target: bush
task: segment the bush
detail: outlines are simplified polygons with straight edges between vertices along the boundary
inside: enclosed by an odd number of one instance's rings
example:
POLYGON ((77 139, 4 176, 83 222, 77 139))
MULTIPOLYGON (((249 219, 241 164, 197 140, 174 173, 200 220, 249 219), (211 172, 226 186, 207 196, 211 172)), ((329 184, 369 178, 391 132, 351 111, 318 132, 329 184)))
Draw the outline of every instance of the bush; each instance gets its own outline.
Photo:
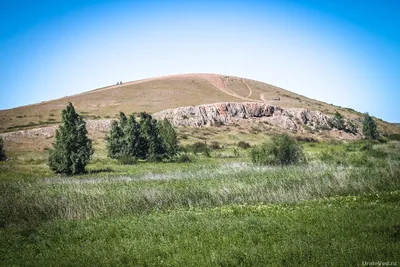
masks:
POLYGON ((297 144, 295 140, 294 140, 286 134, 285 134, 272 137, 271 141, 267 142, 260 146, 256 146, 251 149, 250 154, 251 159, 253 163, 257 164, 268 165, 283 165, 296 164, 305 161, 305 158, 301 146, 297 144))
POLYGON ((344 124, 344 119, 343 115, 342 115, 338 112, 336 111, 334 115, 334 117, 332 121, 333 127, 334 127, 340 130, 344 130, 345 129, 344 124))
POLYGON ((295 137, 297 141, 301 142, 314 143, 315 143, 319 141, 311 137, 295 136, 297 137, 295 137))
POLYGON ((180 154, 176 156, 175 157, 174 161, 180 163, 188 163, 192 162, 192 160, 185 152, 184 154, 180 154))
POLYGON ((197 142, 187 147, 187 150, 193 152, 194 154, 203 153, 205 156, 210 157, 210 152, 208 147, 206 143, 201 142, 197 142))
POLYGON ((373 119, 368 113, 366 113, 364 114, 363 127, 363 136, 364 134, 365 138, 375 140, 379 139, 379 133, 378 131, 376 122, 373 119))
POLYGON ((210 149, 214 150, 221 149, 221 147, 219 143, 220 142, 214 141, 212 141, 209 146, 210 148, 210 149))
POLYGON ((1 136, 0 137, 0 161, 5 161, 7 158, 5 154, 4 149, 3 140, 1 136))
POLYGON ((53 144, 53 149, 50 151, 48 165, 55 173, 72 174, 79 174, 84 172, 84 168, 88 163, 93 153, 92 142, 87 136, 86 124, 81 115, 78 114, 70 102, 62 112, 62 124, 56 132, 56 140, 53 144))
POLYGON ((245 149, 247 149, 251 147, 249 143, 243 141, 239 141, 241 142, 238 142, 237 146, 240 148, 245 149))

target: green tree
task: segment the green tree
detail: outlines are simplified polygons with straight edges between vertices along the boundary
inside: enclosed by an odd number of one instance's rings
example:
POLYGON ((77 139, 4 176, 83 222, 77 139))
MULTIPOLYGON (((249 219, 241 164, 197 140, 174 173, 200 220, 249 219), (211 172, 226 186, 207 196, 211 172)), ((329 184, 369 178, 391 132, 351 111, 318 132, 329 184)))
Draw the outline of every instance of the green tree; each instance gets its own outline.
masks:
POLYGON ((0 161, 5 161, 7 158, 4 151, 4 146, 2 137, 0 137, 0 161))
POLYGON ((364 114, 363 127, 363 134, 365 137, 365 138, 374 140, 379 139, 379 134, 376 122, 373 119, 368 113, 366 113, 364 114))
POLYGON ((286 134, 278 135, 271 138, 270 142, 267 142, 260 146, 256 146, 251 149, 250 154, 253 163, 265 165, 286 165, 299 163, 305 160, 305 158, 301 146, 297 144, 295 140, 290 137, 286 134))
POLYGON ((144 136, 141 130, 141 126, 136 120, 133 114, 129 116, 129 117, 124 128, 125 148, 125 155, 133 157, 142 159, 146 159, 148 154, 148 149, 149 145, 147 140, 144 136))
POLYGON ((157 120, 153 119, 151 115, 143 111, 140 115, 140 127, 142 136, 147 140, 148 148, 147 158, 151 160, 158 161, 165 157, 165 150, 164 143, 159 133, 159 130, 157 126, 157 120))
POLYGON ((158 122, 157 126, 158 126, 160 136, 163 141, 164 149, 165 147, 165 152, 168 157, 172 157, 176 155, 178 152, 179 148, 179 144, 176 131, 168 119, 165 118, 164 120, 158 122))
POLYGON ((111 125, 111 128, 106 138, 107 144, 108 155, 109 157, 114 159, 124 155, 125 145, 124 133, 122 128, 121 128, 119 123, 117 121, 113 121, 111 125))
POLYGON ((332 123, 334 127, 340 130, 344 130, 345 128, 344 121, 344 117, 340 113, 336 111, 334 115, 334 117, 332 123))
POLYGON ((119 115, 119 126, 123 129, 124 129, 126 125, 128 120, 126 116, 123 112, 120 112, 119 115))
POLYGON ((81 115, 78 114, 70 102, 62 112, 62 124, 56 132, 56 139, 54 144, 53 142, 53 149, 50 150, 48 163, 50 168, 57 173, 72 174, 78 174, 84 172, 85 167, 88 163, 93 153, 92 142, 87 136, 86 124, 81 115))

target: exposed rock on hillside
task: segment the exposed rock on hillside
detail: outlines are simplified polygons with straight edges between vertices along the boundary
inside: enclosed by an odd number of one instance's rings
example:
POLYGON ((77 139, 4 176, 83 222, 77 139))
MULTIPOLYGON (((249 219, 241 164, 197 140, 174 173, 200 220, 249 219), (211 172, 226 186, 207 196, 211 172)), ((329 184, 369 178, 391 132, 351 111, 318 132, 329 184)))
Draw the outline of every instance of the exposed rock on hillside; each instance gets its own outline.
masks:
MULTIPOLYGON (((327 130, 336 130, 332 123, 333 119, 320 112, 301 108, 284 109, 280 107, 258 102, 245 102, 241 103, 233 102, 223 102, 225 103, 203 104, 205 105, 183 107, 165 110, 152 115, 157 119, 162 119, 166 118, 176 126, 202 127, 207 126, 231 125, 249 122, 265 122, 284 130, 301 131, 312 129, 316 131, 327 130)), ((51 126, 42 128, 25 130, 0 134, 5 141, 15 141, 23 137, 34 139, 38 137, 43 137, 47 139, 51 139, 55 136, 55 132, 58 126, 51 126)), ((93 135, 97 133, 105 134, 110 128, 112 119, 104 120, 87 120, 87 127, 89 134, 93 135)), ((349 133, 354 132, 354 129, 350 130, 348 127, 348 121, 345 122, 348 138, 361 137, 360 133, 355 136, 349 133)), ((332 136, 335 133, 331 132, 332 136)), ((358 123, 352 122, 357 125, 358 123)))
POLYGON ((300 108, 285 109, 264 103, 247 102, 239 103, 226 102, 226 103, 207 104, 196 106, 183 107, 165 110, 154 114, 154 118, 161 119, 167 118, 176 126, 186 126, 197 127, 227 124, 232 124, 239 123, 245 120, 249 121, 253 120, 264 121, 284 129, 291 130, 301 130, 307 127, 316 130, 330 130, 334 128, 332 124, 332 118, 318 111, 314 111, 306 109, 300 108))

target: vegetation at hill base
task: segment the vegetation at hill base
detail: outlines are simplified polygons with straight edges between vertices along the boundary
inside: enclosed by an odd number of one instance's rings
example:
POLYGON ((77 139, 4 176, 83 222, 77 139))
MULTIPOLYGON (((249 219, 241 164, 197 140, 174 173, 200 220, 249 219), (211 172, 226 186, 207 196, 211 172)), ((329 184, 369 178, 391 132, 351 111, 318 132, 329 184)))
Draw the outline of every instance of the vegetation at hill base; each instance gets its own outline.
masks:
POLYGON ((138 159, 154 161, 160 161, 166 158, 172 159, 178 152, 179 148, 176 131, 170 122, 166 119, 158 122, 151 115, 144 112, 140 113, 140 120, 138 123, 132 113, 128 118, 123 112, 120 112, 119 122, 115 121, 112 122, 111 128, 106 138, 108 152, 108 156, 113 159, 119 159, 123 161, 128 158, 130 158, 134 161, 138 159))
MULTIPOLYGON (((210 149, 211 142, 187 143, 185 153, 179 152, 175 158, 184 157, 190 160, 157 162, 146 161, 133 165, 121 165, 117 158, 107 158, 109 143, 95 143, 96 152, 83 174, 71 176, 57 176, 47 166, 47 151, 33 153, 8 151, 9 161, 0 163, 0 236, 1 266, 68 266, 72 265, 121 266, 127 265, 144 266, 314 266, 336 266, 361 265, 363 261, 383 260, 396 263, 400 246, 399 240, 400 166, 400 142, 390 140, 382 142, 370 140, 339 142, 294 141, 290 136, 265 136, 259 143, 251 143, 251 148, 238 146, 238 142, 247 140, 219 141, 219 148, 210 149), (273 165, 253 164, 250 150, 263 147, 265 143, 269 144, 268 150, 274 158, 273 165), (295 164, 290 155, 302 155, 297 159, 306 158, 305 164, 295 164), (274 154, 278 147, 287 152, 274 154)), ((132 119, 122 116, 117 126, 135 125, 132 119)), ((194 140, 191 132, 187 131, 188 140, 194 140)))
POLYGON ((256 146, 251 149, 250 154, 251 159, 253 163, 257 164, 268 165, 283 165, 296 164, 302 162, 304 162, 305 158, 301 146, 297 144, 295 140, 286 134, 281 135, 277 135, 272 137, 270 141, 266 142, 260 146, 256 146))
POLYGON ((57 173, 70 174, 74 174, 72 175, 83 173, 93 153, 92 144, 92 140, 89 139, 87 135, 86 124, 81 115, 78 114, 72 104, 70 102, 62 112, 62 123, 56 132, 56 139, 53 145, 53 149, 50 149, 48 163, 50 168, 57 173))

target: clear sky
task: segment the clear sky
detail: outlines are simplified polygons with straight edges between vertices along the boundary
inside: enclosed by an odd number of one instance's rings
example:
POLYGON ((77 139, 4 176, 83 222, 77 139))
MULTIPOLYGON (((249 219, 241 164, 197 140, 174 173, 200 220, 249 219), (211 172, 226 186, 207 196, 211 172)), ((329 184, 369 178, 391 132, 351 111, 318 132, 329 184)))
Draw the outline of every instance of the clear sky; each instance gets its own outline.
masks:
POLYGON ((18 0, 0 0, 0 110, 66 96, 113 84, 119 81, 129 81, 152 77, 184 73, 213 73, 238 76, 266 82, 312 98, 369 113, 390 122, 400 122, 400 0, 335 0, 227 1, 171 1, 51 0, 22 1, 18 0))

